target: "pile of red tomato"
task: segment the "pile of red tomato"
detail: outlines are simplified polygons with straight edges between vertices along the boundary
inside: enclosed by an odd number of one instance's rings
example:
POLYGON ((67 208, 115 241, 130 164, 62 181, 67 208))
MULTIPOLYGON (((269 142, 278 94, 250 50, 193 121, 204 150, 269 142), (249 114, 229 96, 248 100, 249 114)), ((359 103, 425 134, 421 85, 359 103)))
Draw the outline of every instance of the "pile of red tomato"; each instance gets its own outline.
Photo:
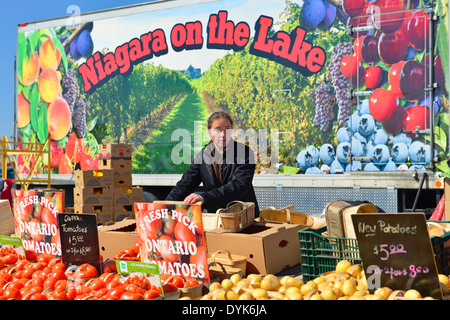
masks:
POLYGON ((1 251, 0 256, 0 300, 140 300, 161 299, 163 289, 166 294, 176 290, 181 287, 187 287, 199 284, 195 279, 186 279, 176 276, 162 275, 163 288, 151 285, 146 277, 129 277, 122 282, 116 272, 115 263, 117 259, 137 260, 138 248, 129 248, 118 253, 111 259, 106 260, 102 265, 102 273, 98 275, 97 269, 88 263, 82 264, 74 271, 69 270, 61 259, 48 254, 42 254, 32 257, 27 251, 27 258, 21 257, 13 252, 1 251))

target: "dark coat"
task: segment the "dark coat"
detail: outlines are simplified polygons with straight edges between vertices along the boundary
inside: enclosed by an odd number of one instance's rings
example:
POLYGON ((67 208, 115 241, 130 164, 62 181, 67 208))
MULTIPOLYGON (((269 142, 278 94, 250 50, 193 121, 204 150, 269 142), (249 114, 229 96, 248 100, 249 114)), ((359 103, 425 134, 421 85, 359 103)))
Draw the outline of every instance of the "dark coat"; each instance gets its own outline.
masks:
POLYGON ((255 159, 253 151, 247 146, 241 143, 232 140, 227 147, 225 159, 223 163, 223 184, 221 184, 214 173, 213 166, 213 157, 212 155, 213 143, 209 143, 195 158, 193 162, 180 180, 167 196, 166 200, 177 201, 182 201, 185 197, 194 192, 202 196, 205 201, 203 205, 207 212, 214 213, 220 208, 225 208, 228 203, 235 200, 239 200, 245 202, 255 202, 255 217, 259 217, 259 210, 254 189, 252 184, 255 168, 255 159), (197 191, 200 183, 203 183, 203 190, 197 191))

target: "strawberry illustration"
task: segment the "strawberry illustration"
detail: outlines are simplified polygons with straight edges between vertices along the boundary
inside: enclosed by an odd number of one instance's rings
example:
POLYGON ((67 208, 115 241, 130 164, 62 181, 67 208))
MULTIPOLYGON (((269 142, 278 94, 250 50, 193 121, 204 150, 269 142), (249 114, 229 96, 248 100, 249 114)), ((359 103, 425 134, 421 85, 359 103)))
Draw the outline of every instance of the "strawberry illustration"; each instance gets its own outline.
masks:
POLYGON ((50 166, 53 167, 58 166, 60 160, 64 153, 64 149, 57 144, 59 143, 53 140, 50 143, 51 157, 50 166))
POLYGON ((77 137, 75 132, 73 132, 69 137, 65 148, 65 152, 69 159, 72 163, 79 163, 81 156, 82 153, 83 155, 83 146, 82 139, 77 137))
POLYGON ((98 161, 99 161, 98 157, 93 158, 91 155, 87 154, 83 154, 81 157, 80 162, 80 166, 81 170, 97 170, 98 168, 98 161))
POLYGON ((58 165, 58 173, 61 174, 72 174, 73 171, 72 164, 69 158, 66 154, 63 154, 60 159, 60 161, 58 165))

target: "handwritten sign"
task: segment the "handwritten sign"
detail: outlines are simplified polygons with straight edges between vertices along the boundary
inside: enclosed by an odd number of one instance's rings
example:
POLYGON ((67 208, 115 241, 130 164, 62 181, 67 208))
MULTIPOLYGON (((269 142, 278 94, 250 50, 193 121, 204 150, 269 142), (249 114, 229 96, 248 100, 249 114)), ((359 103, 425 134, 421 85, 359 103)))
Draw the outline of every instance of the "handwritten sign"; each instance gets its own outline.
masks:
POLYGON ((97 224, 97 218, 95 214, 76 214, 60 213, 58 216, 58 222, 60 233, 62 257, 62 261, 67 265, 80 265, 84 263, 88 263, 96 267, 99 274, 101 273, 100 253, 99 246, 97 224))
POLYGON ((388 287, 394 290, 404 290, 415 289, 420 292, 423 297, 430 296, 441 298, 442 294, 440 289, 436 264, 430 239, 427 229, 424 213, 400 213, 384 214, 360 214, 352 215, 352 218, 359 247, 360 255, 368 283, 369 289, 372 293, 379 287, 388 287))

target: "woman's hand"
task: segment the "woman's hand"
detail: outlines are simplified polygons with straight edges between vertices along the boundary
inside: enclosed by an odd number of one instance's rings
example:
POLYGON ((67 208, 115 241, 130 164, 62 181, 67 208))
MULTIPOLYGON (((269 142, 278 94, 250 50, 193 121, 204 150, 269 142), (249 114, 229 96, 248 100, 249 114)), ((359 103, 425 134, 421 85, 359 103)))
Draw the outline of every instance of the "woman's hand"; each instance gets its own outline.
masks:
POLYGON ((193 204, 199 202, 202 204, 204 203, 204 199, 200 195, 193 193, 192 193, 186 197, 183 202, 185 204, 193 204))

